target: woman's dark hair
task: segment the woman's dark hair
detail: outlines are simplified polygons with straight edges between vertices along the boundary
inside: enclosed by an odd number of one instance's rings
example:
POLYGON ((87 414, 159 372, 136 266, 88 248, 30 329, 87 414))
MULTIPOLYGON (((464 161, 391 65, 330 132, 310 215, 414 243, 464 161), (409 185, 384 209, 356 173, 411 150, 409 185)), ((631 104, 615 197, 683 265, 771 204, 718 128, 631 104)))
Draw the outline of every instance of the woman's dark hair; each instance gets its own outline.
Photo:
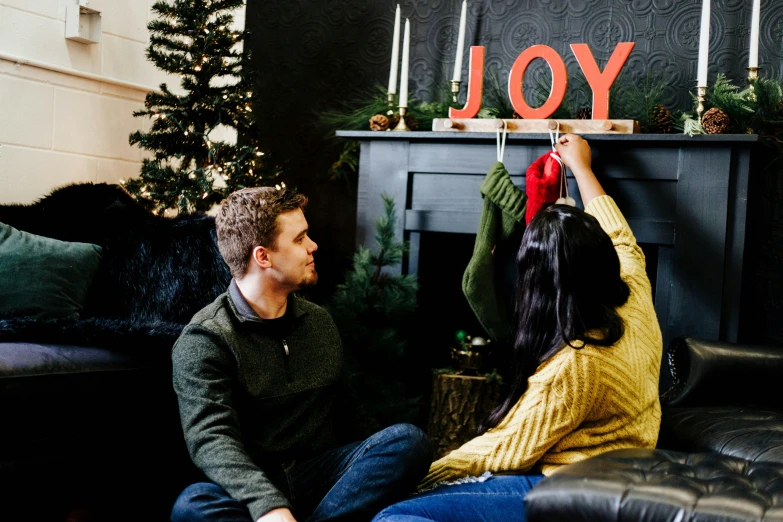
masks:
POLYGON ((510 362, 513 372, 508 393, 501 405, 492 412, 482 427, 481 431, 497 426, 526 390, 528 379, 540 365, 566 345, 576 349, 587 343, 600 346, 611 346, 621 338, 624 332, 624 323, 616 309, 628 300, 629 288, 621 278, 619 259, 611 240, 594 217, 577 208, 564 205, 553 205, 537 214, 530 222, 523 236, 517 256, 518 279, 514 315, 514 329, 511 341, 510 362))

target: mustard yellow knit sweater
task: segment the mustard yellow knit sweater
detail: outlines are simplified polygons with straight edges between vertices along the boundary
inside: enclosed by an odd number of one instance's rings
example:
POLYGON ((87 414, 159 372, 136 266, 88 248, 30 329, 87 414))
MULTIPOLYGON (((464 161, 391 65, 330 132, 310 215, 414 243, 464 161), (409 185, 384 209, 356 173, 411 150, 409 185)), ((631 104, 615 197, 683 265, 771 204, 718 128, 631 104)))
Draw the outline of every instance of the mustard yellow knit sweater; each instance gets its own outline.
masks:
POLYGON ((662 337, 652 301, 651 286, 645 271, 645 258, 631 230, 611 197, 601 196, 591 201, 585 211, 596 218, 612 240, 620 260, 622 278, 629 286, 630 298, 618 311, 625 323, 625 334, 613 347, 585 346, 578 350, 567 346, 541 365, 529 379, 527 390, 498 425, 433 463, 421 487, 470 475, 511 470, 538 472, 548 475, 560 467, 612 450, 623 448, 653 448, 658 440, 661 412, 658 394, 658 383, 662 350, 662 337))

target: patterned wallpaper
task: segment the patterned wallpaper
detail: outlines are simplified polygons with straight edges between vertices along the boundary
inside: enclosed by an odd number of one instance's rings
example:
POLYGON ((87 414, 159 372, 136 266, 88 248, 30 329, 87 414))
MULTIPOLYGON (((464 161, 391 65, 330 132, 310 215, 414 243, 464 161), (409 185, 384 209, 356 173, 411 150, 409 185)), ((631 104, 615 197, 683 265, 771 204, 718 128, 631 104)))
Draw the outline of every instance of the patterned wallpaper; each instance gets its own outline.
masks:
MULTIPOLYGON (((452 76, 461 0, 248 0, 247 20, 254 63, 260 74, 258 110, 263 114, 260 130, 276 157, 285 159, 287 168, 303 190, 319 193, 310 211, 329 219, 328 230, 324 230, 322 244, 338 255, 328 258, 323 272, 341 273, 352 252, 355 211, 355 180, 336 184, 323 179, 329 166, 336 159, 340 147, 317 122, 320 112, 337 107, 374 83, 387 84, 394 10, 398 2, 403 16, 411 19, 410 94, 422 100, 433 100, 452 76)), ((535 43, 545 43, 558 51, 567 64, 572 85, 582 76, 568 44, 587 42, 602 67, 619 41, 633 41, 637 44, 623 72, 637 82, 649 72, 667 77, 666 105, 682 109, 689 108, 689 91, 695 83, 698 52, 701 0, 469 0, 463 79, 467 80, 468 50, 472 43, 486 46, 486 68, 497 70, 503 86, 509 70, 521 50, 535 43)), ((712 0, 710 59, 710 81, 721 71, 739 81, 746 76, 751 0, 712 0)), ((761 291, 769 314, 783 318, 783 286, 774 256, 783 257, 783 183, 769 179, 764 196, 764 219, 775 221, 764 226, 767 239, 761 291)), ((783 77, 783 0, 761 0, 760 62, 763 76, 783 77)), ((535 61, 525 82, 534 82, 545 72, 541 60, 535 61)), ((783 343, 783 322, 770 319, 769 324, 781 324, 771 338, 783 343)))
MULTIPOLYGON (((307 156, 319 151, 325 136, 315 123, 318 113, 351 99, 361 90, 376 83, 387 85, 388 78, 395 0, 248 0, 247 19, 254 62, 261 74, 260 91, 265 119, 261 128, 277 149, 307 156)), ((649 72, 667 78, 666 104, 672 108, 688 109, 697 66, 701 0, 470 0, 462 78, 467 79, 469 44, 485 45, 487 75, 496 70, 504 86, 510 67, 521 50, 540 42, 551 46, 566 60, 572 85, 584 80, 568 44, 587 42, 600 64, 604 64, 619 41, 636 41, 636 46, 622 74, 637 83, 649 72)), ((461 0, 399 0, 403 19, 411 19, 410 95, 426 101, 437 97, 453 73, 461 0)), ((738 80, 746 76, 751 0, 712 0, 710 59, 710 79, 720 71, 738 80)), ((762 0, 760 59, 763 75, 777 78, 783 74, 783 1, 762 0)), ((525 81, 531 83, 547 69, 541 60, 535 60, 525 81)))
MULTIPOLYGON (((401 5, 402 17, 411 19, 411 92, 420 99, 429 100, 452 75, 461 0, 248 0, 248 28, 253 30, 258 63, 266 71, 273 67, 274 82, 294 99, 303 100, 294 94, 303 93, 332 101, 343 99, 359 88, 377 82, 387 85, 393 17, 396 4, 401 5)), ((471 0, 469 4, 463 78, 467 75, 468 49, 471 44, 486 46, 486 69, 496 68, 505 83, 509 68, 522 49, 539 42, 549 45, 559 52, 568 66, 572 80, 581 74, 568 44, 580 42, 588 43, 599 61, 606 61, 619 41, 634 41, 637 45, 623 72, 638 81, 649 71, 669 78, 667 104, 681 108, 688 107, 688 92, 696 78, 701 0, 471 0)), ((747 64, 751 0, 712 0, 710 76, 722 71, 737 79, 744 77, 747 64)), ((760 63, 766 76, 780 77, 783 66, 783 1, 762 0, 760 63)))

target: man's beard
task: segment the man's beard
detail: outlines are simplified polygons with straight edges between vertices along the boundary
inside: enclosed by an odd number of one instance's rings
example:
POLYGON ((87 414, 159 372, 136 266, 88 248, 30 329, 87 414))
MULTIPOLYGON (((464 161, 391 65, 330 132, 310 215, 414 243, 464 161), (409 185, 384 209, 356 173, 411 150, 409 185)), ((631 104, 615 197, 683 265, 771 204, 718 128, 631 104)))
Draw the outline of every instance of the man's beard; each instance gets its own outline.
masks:
POLYGON ((309 277, 305 278, 299 285, 299 289, 304 289, 312 287, 316 285, 318 280, 318 274, 314 268, 309 277))

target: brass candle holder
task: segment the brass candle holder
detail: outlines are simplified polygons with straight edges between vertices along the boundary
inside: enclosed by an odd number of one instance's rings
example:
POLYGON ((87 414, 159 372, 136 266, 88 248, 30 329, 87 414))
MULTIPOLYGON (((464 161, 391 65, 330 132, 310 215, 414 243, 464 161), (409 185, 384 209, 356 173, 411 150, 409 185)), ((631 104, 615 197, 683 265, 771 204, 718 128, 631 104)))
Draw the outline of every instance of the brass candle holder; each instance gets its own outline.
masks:
POLYGON ((697 112, 699 124, 701 125, 703 112, 704 112, 704 103, 706 98, 707 86, 697 86, 697 91, 698 101, 697 112))
POLYGON ((460 91, 460 87, 461 81, 459 80, 450 80, 451 90, 452 95, 454 104, 458 102, 458 96, 460 91))
POLYGON ((394 98, 395 94, 391 92, 387 92, 387 103, 389 107, 387 114, 390 117, 394 115, 394 109, 393 111, 394 103, 394 98))
POLYGON ((748 78, 747 76, 750 91, 751 91, 749 96, 752 101, 756 102, 755 84, 759 78, 759 73, 760 67, 747 67, 746 69, 748 72, 748 78))
POLYGON ((405 121, 405 117, 407 112, 407 106, 399 106, 399 122, 392 131, 410 131, 410 130, 405 121))

